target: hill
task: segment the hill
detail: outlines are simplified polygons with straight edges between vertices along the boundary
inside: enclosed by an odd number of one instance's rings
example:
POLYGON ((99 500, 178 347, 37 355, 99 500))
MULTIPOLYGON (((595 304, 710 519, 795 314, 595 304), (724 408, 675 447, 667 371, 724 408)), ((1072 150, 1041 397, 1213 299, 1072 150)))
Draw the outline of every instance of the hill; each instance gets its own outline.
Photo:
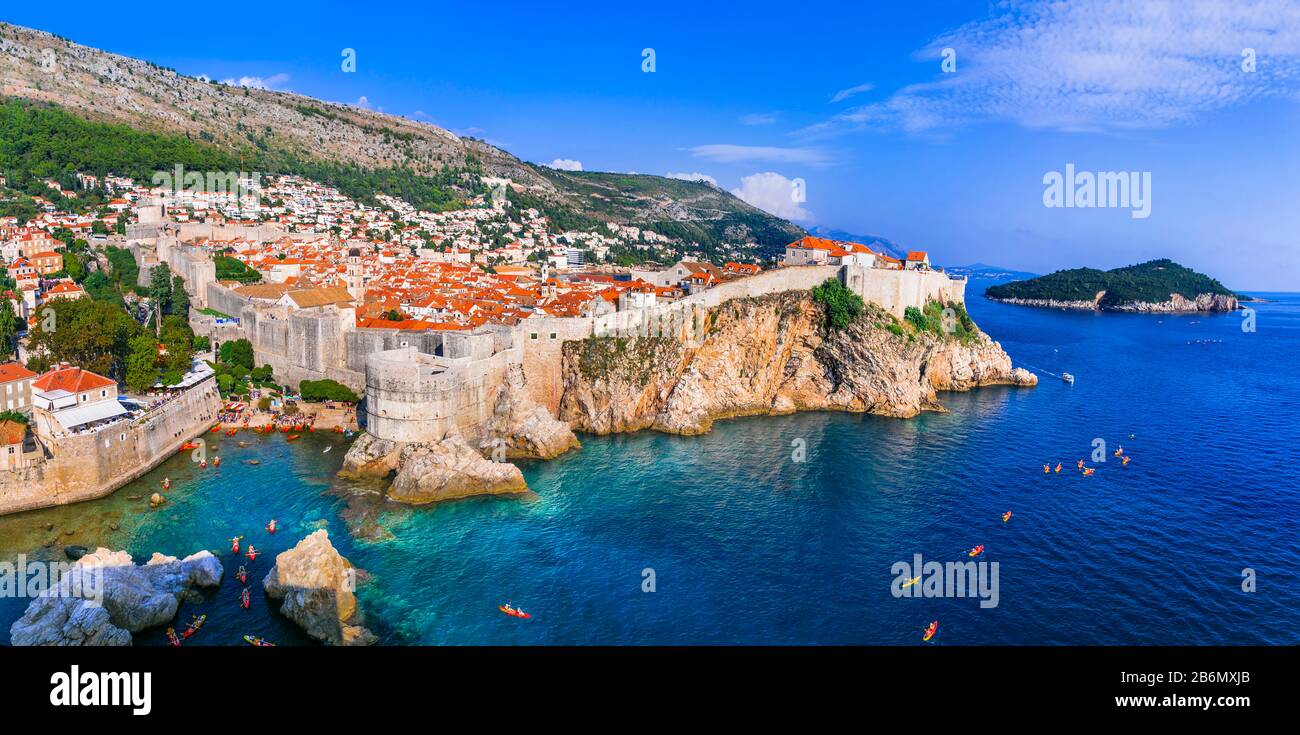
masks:
POLYGON ((1058 271, 1041 277, 988 287, 985 295, 992 299, 1025 305, 1096 309, 1114 311, 1223 311, 1236 309, 1237 297, 1217 280, 1166 259, 1160 259, 1108 271, 1086 268, 1058 271))
MULTIPOLYGON (((364 202, 381 192, 401 197, 420 207, 437 210, 458 206, 458 200, 481 189, 483 177, 510 179, 514 195, 549 214, 581 224, 608 222, 634 225, 699 244, 701 254, 720 253, 721 243, 757 242, 755 256, 770 257, 804 233, 801 228, 757 209, 724 190, 706 184, 646 175, 564 172, 530 164, 492 145, 422 122, 291 93, 232 86, 193 77, 147 62, 94 49, 42 32, 0 22, 0 79, 4 96, 39 103, 83 120, 155 135, 177 148, 185 141, 206 161, 231 161, 233 170, 299 174, 330 184, 364 202)), ((131 162, 166 169, 188 157, 131 162)), ((53 133, 69 127, 67 120, 57 120, 53 133)), ((49 164, 66 168, 70 161, 53 159, 49 164)), ((79 157, 74 147, 64 146, 61 151, 79 157)))

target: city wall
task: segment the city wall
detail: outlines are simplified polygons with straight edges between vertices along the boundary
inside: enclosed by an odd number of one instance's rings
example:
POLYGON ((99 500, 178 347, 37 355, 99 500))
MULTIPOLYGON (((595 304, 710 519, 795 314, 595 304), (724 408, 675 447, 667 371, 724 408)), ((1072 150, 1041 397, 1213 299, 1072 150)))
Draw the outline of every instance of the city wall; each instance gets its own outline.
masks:
POLYGON ((41 438, 50 455, 43 462, 24 469, 0 472, 0 515, 101 498, 151 470, 178 450, 181 444, 204 433, 215 420, 222 405, 213 380, 208 380, 175 399, 133 420, 111 424, 95 432, 52 440, 41 438))

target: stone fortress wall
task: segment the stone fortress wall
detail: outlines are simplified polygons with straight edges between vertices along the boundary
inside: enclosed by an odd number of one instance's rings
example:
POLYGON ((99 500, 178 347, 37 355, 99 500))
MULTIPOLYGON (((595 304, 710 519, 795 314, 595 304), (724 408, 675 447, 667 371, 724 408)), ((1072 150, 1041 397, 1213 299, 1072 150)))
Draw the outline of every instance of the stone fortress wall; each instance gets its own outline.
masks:
POLYGON ((215 419, 222 405, 213 379, 208 379, 172 400, 135 419, 110 424, 97 431, 61 438, 53 442, 43 442, 45 460, 20 470, 0 471, 0 515, 100 498, 149 471, 175 453, 184 442, 204 434, 215 419))
POLYGON ((562 343, 591 337, 653 335, 693 341, 702 337, 702 323, 707 311, 728 300, 810 288, 836 277, 861 296, 901 318, 907 306, 923 307, 930 300, 964 303, 965 280, 955 280, 942 273, 827 265, 783 267, 726 283, 650 309, 621 311, 593 317, 550 317, 529 319, 516 327, 493 326, 473 332, 417 332, 355 328, 355 310, 330 306, 294 311, 244 298, 217 283, 207 283, 206 302, 214 309, 240 318, 243 333, 253 343, 257 365, 270 364, 280 382, 295 385, 302 380, 335 379, 366 395, 368 431, 379 438, 408 442, 441 440, 453 427, 471 433, 492 414, 491 399, 497 395, 513 365, 522 368, 527 396, 556 415, 562 394, 561 363, 562 343))

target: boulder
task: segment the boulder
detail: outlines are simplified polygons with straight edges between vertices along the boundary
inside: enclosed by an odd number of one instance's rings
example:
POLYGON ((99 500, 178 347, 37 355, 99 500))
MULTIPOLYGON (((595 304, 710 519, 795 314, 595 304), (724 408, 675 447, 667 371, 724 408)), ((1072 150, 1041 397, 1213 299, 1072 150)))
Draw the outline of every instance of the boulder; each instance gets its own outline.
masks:
POLYGON ((127 552, 101 548, 82 557, 60 580, 58 587, 30 603, 25 613, 10 629, 13 645, 130 645, 132 633, 162 625, 174 619, 183 596, 195 587, 213 587, 219 585, 223 572, 220 562, 209 551, 201 551, 182 560, 155 553, 146 565, 136 566, 127 552))
POLYGON ((149 503, 151 507, 157 508, 166 503, 166 498, 162 494, 155 492, 150 496, 149 503))
POLYGON ((298 625, 313 638, 334 645, 369 645, 376 640, 375 636, 357 623, 360 617, 354 591, 356 571, 348 560, 340 555, 330 542, 327 531, 321 529, 307 536, 293 548, 278 555, 274 566, 263 581, 263 589, 270 598, 282 601, 280 612, 298 625))
POLYGON ((368 433, 362 433, 348 450, 338 475, 345 477, 382 479, 397 469, 401 447, 395 442, 378 438, 368 433))
POLYGON ((460 438, 453 436, 432 444, 408 445, 402 450, 398 473, 389 491, 389 498, 406 503, 421 504, 485 494, 506 494, 526 492, 528 488, 518 467, 510 463, 490 461, 460 438))

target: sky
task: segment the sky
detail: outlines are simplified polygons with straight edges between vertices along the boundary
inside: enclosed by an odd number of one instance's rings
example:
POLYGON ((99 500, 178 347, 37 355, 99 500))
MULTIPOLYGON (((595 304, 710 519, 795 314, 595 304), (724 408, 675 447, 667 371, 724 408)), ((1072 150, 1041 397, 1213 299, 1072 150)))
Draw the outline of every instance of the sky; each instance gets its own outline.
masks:
POLYGON ((1218 278, 1232 289, 1300 291, 1300 4, 1291 0, 998 2, 919 0, 913 2, 685 3, 520 3, 496 0, 484 3, 279 2, 256 5, 171 4, 163 11, 85 2, 8 5, 1 19, 193 74, 368 107, 485 139, 524 159, 557 167, 707 178, 754 204, 800 224, 881 236, 949 265, 981 262, 1042 273, 1078 266, 1110 268, 1165 256, 1218 278), (1071 195, 1049 196, 1049 182, 1069 164, 1077 177, 1068 188, 1078 190, 1090 178, 1122 172, 1131 188, 1127 206, 1057 206, 1071 195), (355 72, 342 69, 346 50, 355 52, 355 72))

